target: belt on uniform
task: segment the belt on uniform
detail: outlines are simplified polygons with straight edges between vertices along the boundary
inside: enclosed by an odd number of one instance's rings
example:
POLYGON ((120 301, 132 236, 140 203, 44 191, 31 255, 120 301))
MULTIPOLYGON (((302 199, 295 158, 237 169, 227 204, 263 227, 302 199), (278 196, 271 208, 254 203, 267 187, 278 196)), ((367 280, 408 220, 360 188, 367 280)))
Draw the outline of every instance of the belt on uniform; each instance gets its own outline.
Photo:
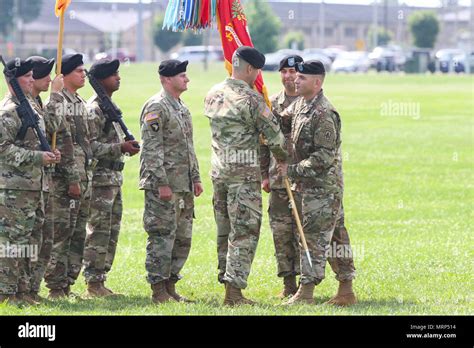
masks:
POLYGON ((106 160, 99 160, 96 167, 99 168, 103 168, 110 169, 114 171, 122 171, 124 168, 125 162, 106 160))

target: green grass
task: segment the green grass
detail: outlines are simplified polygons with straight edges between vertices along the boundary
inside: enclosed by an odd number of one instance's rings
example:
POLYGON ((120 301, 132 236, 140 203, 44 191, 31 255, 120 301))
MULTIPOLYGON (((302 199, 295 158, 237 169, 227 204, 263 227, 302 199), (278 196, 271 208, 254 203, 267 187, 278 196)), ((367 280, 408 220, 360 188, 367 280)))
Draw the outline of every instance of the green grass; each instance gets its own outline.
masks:
MULTIPOLYGON (((321 304, 336 292, 337 283, 328 265, 325 279, 315 290, 316 305, 285 308, 275 296, 281 290, 281 279, 277 278, 273 244, 266 214, 267 198, 265 193, 263 226, 257 252, 245 294, 259 302, 259 306, 231 309, 221 306, 224 290, 217 280, 216 231, 211 204, 212 188, 208 174, 210 166, 210 133, 207 119, 203 115, 203 99, 210 87, 226 77, 222 65, 214 66, 205 75, 199 65, 189 65, 188 72, 191 79, 189 91, 182 96, 193 114, 195 144, 206 192, 196 200, 196 214, 192 250, 182 273, 184 277, 177 287, 185 295, 197 300, 196 304, 167 304, 156 306, 150 304, 150 288, 146 282, 144 265, 146 236, 142 226, 143 192, 138 190, 139 156, 129 159, 125 171, 123 222, 116 260, 108 282, 109 288, 127 295, 120 299, 70 300, 57 301, 34 308, 18 308, 0 304, 0 314, 15 315, 99 315, 175 315, 342 315, 473 314, 473 235, 471 225, 473 218, 473 79, 467 76, 425 75, 328 75, 324 90, 342 115, 346 222, 353 246, 359 253, 355 260, 358 276, 354 284, 360 303, 348 309, 335 308, 321 304), (414 103, 421 108, 419 116, 382 116, 382 106, 391 103, 414 103)), ((138 121, 142 104, 160 88, 156 74, 157 64, 122 66, 122 86, 115 99, 124 111, 127 123, 135 135, 139 136, 138 121)), ((279 74, 265 72, 264 77, 270 94, 280 90, 279 74)), ((83 294, 85 287, 82 275, 72 291, 83 294)), ((93 91, 88 86, 80 94, 88 98, 93 91)), ((47 290, 43 287, 40 295, 47 296, 47 290)), ((5 90, 3 84, 0 88, 2 95, 5 90)))

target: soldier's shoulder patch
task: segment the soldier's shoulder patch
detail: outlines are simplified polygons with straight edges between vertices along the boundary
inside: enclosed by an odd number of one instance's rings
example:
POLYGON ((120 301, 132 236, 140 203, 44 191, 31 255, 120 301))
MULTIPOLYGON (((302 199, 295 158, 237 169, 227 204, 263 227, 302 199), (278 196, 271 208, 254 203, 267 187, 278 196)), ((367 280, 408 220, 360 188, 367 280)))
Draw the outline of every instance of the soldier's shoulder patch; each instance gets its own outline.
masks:
POLYGON ((160 128, 159 122, 160 118, 160 116, 159 114, 155 112, 151 112, 151 113, 146 114, 144 118, 145 123, 150 127, 153 131, 158 132, 160 128))
POLYGON ((336 133, 334 125, 331 121, 325 119, 323 120, 322 120, 318 130, 317 141, 320 145, 324 146, 329 147, 333 146, 336 138, 336 133))

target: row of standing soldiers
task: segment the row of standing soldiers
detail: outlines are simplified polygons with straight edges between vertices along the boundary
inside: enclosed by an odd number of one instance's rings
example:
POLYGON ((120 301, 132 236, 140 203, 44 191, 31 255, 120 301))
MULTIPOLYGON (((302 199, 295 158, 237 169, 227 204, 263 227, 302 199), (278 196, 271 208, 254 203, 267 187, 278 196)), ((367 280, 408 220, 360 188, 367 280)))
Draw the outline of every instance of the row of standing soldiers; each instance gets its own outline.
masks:
MULTIPOLYGON (((350 243, 344 224, 342 201, 343 188, 339 115, 323 94, 324 68, 318 61, 303 62, 300 56, 288 56, 281 61, 280 68, 284 91, 272 97, 273 113, 253 87, 266 58, 257 50, 243 46, 234 52, 232 77, 213 87, 205 99, 205 115, 209 118, 212 135, 212 159, 213 205, 217 228, 218 280, 225 285, 225 305, 255 304, 243 296, 259 237, 261 221, 261 189, 270 192, 269 216, 275 245, 279 277, 283 278, 284 288, 279 297, 290 299, 286 303, 313 303, 313 288, 324 278, 326 261, 330 262, 340 284, 338 292, 328 303, 348 306, 357 302, 351 286, 355 273, 352 257, 346 254, 342 257, 330 254, 330 245, 343 246, 350 251, 350 243), (298 209, 302 217, 312 264, 305 258, 282 181, 286 177, 291 179, 298 209), (300 274, 299 287, 295 280, 300 274)), ((122 140, 120 129, 109 125, 95 96, 86 104, 76 92, 85 82, 82 56, 64 56, 63 74, 53 81, 50 99, 43 105, 38 92, 33 89, 32 98, 50 136, 56 131, 59 153, 50 153, 50 163, 33 158, 37 153, 34 135, 30 134, 30 143, 19 143, 13 127, 7 139, 0 135, 0 159, 12 158, 4 149, 5 145, 26 148, 32 153, 9 167, 2 164, 2 170, 14 170, 12 177, 29 175, 32 182, 32 166, 41 173, 34 178, 44 186, 20 185, 9 187, 4 174, 0 180, 0 194, 6 197, 24 195, 22 199, 0 200, 0 209, 13 213, 13 204, 19 215, 1 219, 5 229, 0 231, 1 242, 41 244, 39 261, 32 263, 17 259, 0 260, 0 297, 37 302, 39 287, 43 275, 52 298, 67 296, 83 265, 89 296, 110 296, 114 293, 103 284, 112 265, 119 234, 122 209, 121 195, 123 154, 137 154, 136 142, 122 140), (59 105, 76 105, 64 108, 64 115, 58 116, 59 105), (44 182, 51 182, 50 198, 44 182), (13 227, 8 221, 17 221, 13 227)), ((140 189, 145 191, 144 227, 148 235, 145 265, 154 303, 189 300, 177 293, 176 286, 191 247, 194 199, 203 192, 193 141, 191 114, 179 96, 187 89, 186 61, 168 60, 160 63, 159 74, 163 89, 145 103, 140 116, 142 147, 140 166, 140 189)), ((111 96, 119 88, 118 61, 104 61, 94 64, 91 70, 111 96)), ((9 94, 0 108, 0 127, 14 126, 7 118, 15 118, 16 128, 21 122, 15 111, 15 97, 9 94)))

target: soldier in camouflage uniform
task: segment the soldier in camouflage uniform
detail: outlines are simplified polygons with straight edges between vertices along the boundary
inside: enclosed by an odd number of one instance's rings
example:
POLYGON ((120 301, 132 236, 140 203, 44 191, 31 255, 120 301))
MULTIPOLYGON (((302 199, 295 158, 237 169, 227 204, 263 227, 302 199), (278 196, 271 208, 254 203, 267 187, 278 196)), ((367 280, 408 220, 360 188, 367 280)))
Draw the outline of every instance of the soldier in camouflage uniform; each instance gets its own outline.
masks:
MULTIPOLYGON (((64 87, 60 94, 64 98, 63 102, 56 105, 56 113, 63 118, 66 127, 72 136, 73 144, 72 152, 67 154, 73 158, 73 164, 61 163, 56 166, 53 176, 54 191, 52 195, 55 203, 54 239, 50 262, 45 273, 46 286, 50 289, 49 297, 53 299, 69 296, 71 287, 79 275, 82 265, 83 252, 86 233, 86 225, 89 213, 93 159, 91 143, 91 134, 88 123, 89 116, 86 107, 86 103, 76 91, 85 85, 85 72, 81 54, 64 55, 61 72, 64 76, 64 87)), ((66 142, 58 136, 58 148, 63 154, 71 150, 66 142)))
MULTIPOLYGON (((135 141, 122 141, 124 135, 120 127, 115 123, 108 122, 106 116, 102 110, 97 95, 93 95, 88 102, 88 109, 90 117, 93 152, 97 154, 96 145, 102 148, 102 153, 108 149, 109 155, 98 162, 93 174, 90 213, 87 229, 86 245, 84 252, 84 276, 88 286, 86 294, 90 297, 101 297, 115 295, 112 291, 105 287, 106 275, 111 269, 117 246, 122 215, 122 195, 121 188, 123 181, 122 171, 124 167, 124 154, 136 155, 139 151, 139 147, 133 147, 139 144, 135 141)), ((120 78, 118 70, 120 64, 118 60, 101 59, 92 65, 90 72, 103 87, 109 97, 120 88, 120 78)))
POLYGON ((141 155, 140 178, 140 189, 145 190, 145 207, 143 219, 145 229, 148 235, 146 263, 147 281, 151 284, 153 303, 161 303, 167 301, 187 301, 184 297, 176 293, 175 284, 181 277, 179 273, 184 265, 190 251, 194 210, 194 196, 199 196, 202 192, 202 188, 198 164, 193 144, 192 120, 188 109, 179 97, 187 88, 188 79, 186 73, 187 61, 168 60, 160 63, 159 74, 163 90, 148 100, 143 107, 140 120, 143 145, 141 155))
POLYGON ((341 147, 341 121, 338 113, 323 93, 322 86, 325 75, 324 65, 318 61, 309 61, 297 64, 298 72, 295 82, 297 92, 303 97, 285 112, 294 113, 292 127, 293 156, 295 164, 279 164, 280 170, 293 180, 302 196, 303 227, 313 266, 311 267, 302 249, 301 252, 301 272, 300 285, 296 294, 289 299, 288 304, 303 303, 314 304, 313 294, 315 285, 319 284, 324 278, 326 261, 330 263, 336 274, 336 279, 340 282, 338 293, 328 303, 338 305, 350 305, 356 303, 356 298, 352 289, 352 280, 355 276, 355 272, 349 238, 344 222, 342 203, 343 195, 343 185, 341 147), (335 243, 337 248, 342 246, 347 253, 343 255, 331 255, 331 243, 335 243))
MULTIPOLYGON (((29 296, 28 282, 31 272, 30 258, 33 247, 30 243, 30 239, 37 220, 44 218, 44 204, 42 192, 47 189, 43 186, 48 184, 45 179, 44 166, 56 163, 60 156, 59 152, 48 152, 40 151, 40 143, 34 131, 29 127, 23 140, 19 138, 18 134, 22 125, 21 117, 17 112, 19 102, 9 84, 10 93, 0 103, 0 243, 4 252, 13 253, 0 256, 0 302, 9 301, 13 303, 22 302, 33 304, 39 303, 29 296), (26 255, 15 255, 15 251, 27 251, 26 255)), ((8 70, 16 69, 15 75, 21 88, 26 95, 31 94, 33 85, 32 63, 17 58, 7 63, 8 70)), ((44 120, 39 118, 40 128, 44 131, 44 120)))
POLYGON ((259 238, 261 222, 261 176, 259 160, 259 134, 263 132, 268 142, 268 146, 278 160, 286 160, 286 154, 283 135, 280 130, 279 123, 266 104, 262 96, 252 88, 266 58, 254 48, 243 46, 235 51, 233 58, 233 70, 232 77, 213 87, 209 92, 205 100, 205 115, 209 118, 212 134, 212 169, 211 174, 214 190, 213 201, 215 218, 217 226, 217 238, 219 281, 226 286, 224 305, 255 304, 242 295, 242 289, 247 288, 247 281, 259 238))
MULTIPOLYGON (((270 154, 268 146, 262 144, 260 156, 262 175, 262 186, 263 190, 270 193, 268 210, 271 230, 272 231, 278 270, 277 277, 283 277, 284 288, 279 295, 281 299, 295 294, 297 290, 296 277, 300 272, 299 267, 300 263, 299 258, 298 233, 296 223, 293 216, 285 186, 282 177, 278 175, 276 159, 270 154)), ((291 116, 283 118, 281 116, 282 112, 298 99, 298 95, 295 90, 296 64, 304 60, 298 55, 292 55, 286 57, 281 60, 279 69, 282 82, 284 89, 270 98, 272 106, 272 112, 280 123, 280 127, 287 141, 291 136, 291 116)), ((295 202, 299 205, 298 195, 294 193, 295 202)), ((291 157, 287 160, 291 164, 291 157)))
MULTIPOLYGON (((46 58, 38 56, 31 56, 27 60, 33 62, 33 77, 34 81, 31 95, 32 99, 31 103, 35 111, 44 119, 46 128, 46 135, 51 141, 51 135, 54 131, 60 133, 62 139, 66 138, 69 142, 72 149, 72 142, 70 134, 68 134, 61 117, 56 116, 56 104, 62 102, 63 98, 59 93, 63 87, 63 78, 61 74, 51 81, 50 74, 54 64, 54 59, 47 60, 46 58), (51 95, 45 104, 39 94, 48 90, 51 83, 51 95)), ((49 184, 43 186, 47 189, 43 192, 44 199, 45 213, 44 219, 37 219, 31 238, 30 244, 35 245, 39 245, 39 253, 38 260, 32 263, 32 269, 31 278, 29 284, 30 296, 37 301, 43 301, 39 294, 40 286, 48 263, 50 258, 53 241, 54 200, 49 197, 52 184, 52 173, 54 170, 54 166, 50 166, 45 169, 45 179, 49 184)), ((61 161, 70 161, 70 156, 65 156, 61 161)))

